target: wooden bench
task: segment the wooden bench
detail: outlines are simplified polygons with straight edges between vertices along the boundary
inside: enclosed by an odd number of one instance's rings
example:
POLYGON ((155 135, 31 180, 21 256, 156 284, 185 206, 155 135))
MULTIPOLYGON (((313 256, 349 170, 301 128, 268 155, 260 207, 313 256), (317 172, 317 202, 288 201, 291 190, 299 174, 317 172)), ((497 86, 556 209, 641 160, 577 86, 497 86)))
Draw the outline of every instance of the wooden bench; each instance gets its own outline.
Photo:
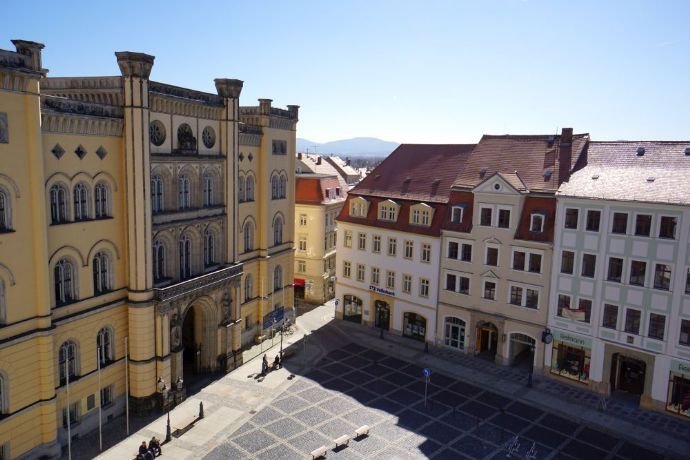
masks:
POLYGON ((322 446, 310 452, 313 460, 321 458, 325 458, 328 449, 326 446, 322 446))
POLYGON ((336 449, 342 446, 347 445, 348 445, 350 440, 350 436, 347 435, 343 435, 333 440, 336 449))
POLYGON ((368 436, 368 435, 370 428, 368 425, 365 425, 361 426, 355 430, 355 438, 363 437, 364 436, 368 436))

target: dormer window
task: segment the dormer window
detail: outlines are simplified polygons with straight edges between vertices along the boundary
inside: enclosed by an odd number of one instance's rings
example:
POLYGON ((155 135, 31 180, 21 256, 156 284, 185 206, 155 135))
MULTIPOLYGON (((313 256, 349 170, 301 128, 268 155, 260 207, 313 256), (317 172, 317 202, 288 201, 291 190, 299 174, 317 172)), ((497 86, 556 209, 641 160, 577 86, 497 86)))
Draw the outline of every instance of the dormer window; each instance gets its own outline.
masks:
POLYGON ((391 200, 387 200, 379 204, 379 220, 394 222, 398 221, 397 220, 397 214, 399 206, 391 200))
POLYGON ((462 223, 463 220, 464 208, 460 206, 454 206, 452 207, 451 218, 451 223, 462 223))
POLYGON ((414 206, 411 208, 410 221, 411 224, 415 225, 430 226, 433 208, 423 203, 414 206))
POLYGON ((544 214, 540 213, 532 213, 530 221, 530 232, 543 232, 545 218, 544 214))
POLYGON ((367 216, 368 212, 368 205, 369 205, 368 201, 360 197, 357 197, 350 200, 350 217, 361 217, 363 218, 367 216))

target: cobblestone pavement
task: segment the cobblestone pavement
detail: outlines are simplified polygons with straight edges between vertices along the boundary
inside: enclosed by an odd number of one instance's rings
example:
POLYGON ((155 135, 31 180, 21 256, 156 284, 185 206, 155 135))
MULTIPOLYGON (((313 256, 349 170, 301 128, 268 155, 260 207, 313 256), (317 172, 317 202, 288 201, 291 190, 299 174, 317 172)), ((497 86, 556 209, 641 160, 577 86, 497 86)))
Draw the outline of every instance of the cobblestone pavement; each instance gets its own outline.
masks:
POLYGON ((531 450, 534 459, 550 458, 573 459, 663 459, 664 455, 638 444, 539 408, 519 400, 440 373, 433 373, 428 384, 428 400, 424 401, 425 385, 420 366, 355 343, 350 343, 328 353, 313 370, 300 377, 276 399, 253 416, 223 443, 207 455, 206 459, 246 458, 267 459, 307 459, 311 451, 323 445, 329 448, 328 458, 437 459, 466 459, 505 458, 509 446, 515 447, 513 458, 526 458, 531 450), (356 428, 365 424, 371 427, 369 436, 352 440, 346 448, 334 449, 334 439, 344 434, 353 436, 356 428))

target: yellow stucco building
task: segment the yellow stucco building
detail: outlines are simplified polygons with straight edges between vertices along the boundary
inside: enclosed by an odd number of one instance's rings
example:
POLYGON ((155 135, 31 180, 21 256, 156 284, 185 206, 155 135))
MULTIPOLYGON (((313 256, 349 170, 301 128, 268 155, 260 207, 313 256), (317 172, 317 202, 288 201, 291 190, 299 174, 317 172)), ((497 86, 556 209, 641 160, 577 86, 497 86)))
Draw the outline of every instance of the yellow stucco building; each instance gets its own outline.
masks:
POLYGON ((183 397, 185 374, 232 369, 241 363, 241 347, 263 335, 261 318, 276 307, 293 304, 295 133, 299 107, 273 108, 270 99, 261 99, 256 107, 239 107, 242 80, 215 79, 216 94, 191 90, 149 80, 155 57, 137 52, 115 52, 121 76, 49 78, 41 63, 42 44, 15 39, 16 51, 0 50, 0 458, 58 457, 67 441, 68 420, 73 438, 96 428, 100 405, 104 422, 124 411, 127 393, 131 412, 146 412, 162 402, 158 387, 165 382, 170 403, 183 397))

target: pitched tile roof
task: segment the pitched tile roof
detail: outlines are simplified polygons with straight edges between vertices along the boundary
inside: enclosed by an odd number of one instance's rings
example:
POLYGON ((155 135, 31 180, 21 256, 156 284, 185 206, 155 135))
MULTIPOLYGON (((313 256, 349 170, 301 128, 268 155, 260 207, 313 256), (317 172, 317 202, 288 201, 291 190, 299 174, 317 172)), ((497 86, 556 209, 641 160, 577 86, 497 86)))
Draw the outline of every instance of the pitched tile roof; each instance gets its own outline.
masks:
POLYGON ((320 155, 312 155, 304 153, 299 153, 297 156, 296 165, 302 173, 311 173, 332 175, 336 175, 340 183, 340 187, 344 190, 347 191, 349 187, 346 180, 342 177, 337 169, 331 164, 323 159, 322 157, 319 163, 320 155))
POLYGON ((690 176, 690 150, 690 141, 616 141, 612 142, 590 142, 587 166, 574 174, 568 183, 563 184, 558 191, 558 196, 563 196, 584 198, 681 204, 690 204, 690 188, 687 183, 690 176))
POLYGON ((340 202, 344 202, 346 197, 346 191, 341 188, 341 184, 336 175, 310 174, 300 174, 296 176, 296 184, 295 195, 297 204, 326 204, 340 202), (334 196, 334 198, 330 198, 326 190, 330 189, 334 190, 339 188, 339 195, 334 196))
MULTIPOLYGON (((486 178, 498 172, 518 189, 525 187, 531 191, 542 191, 555 192, 562 180, 559 176, 558 158, 565 152, 565 146, 561 146, 561 135, 484 135, 464 164, 453 187, 473 189, 486 178)), ((574 134, 572 138, 572 152, 569 170, 573 170, 584 160, 589 134, 574 134)))
POLYGON ((475 144, 402 144, 357 185, 351 190, 349 194, 420 201, 444 203, 448 200, 451 186, 473 148, 475 144))

